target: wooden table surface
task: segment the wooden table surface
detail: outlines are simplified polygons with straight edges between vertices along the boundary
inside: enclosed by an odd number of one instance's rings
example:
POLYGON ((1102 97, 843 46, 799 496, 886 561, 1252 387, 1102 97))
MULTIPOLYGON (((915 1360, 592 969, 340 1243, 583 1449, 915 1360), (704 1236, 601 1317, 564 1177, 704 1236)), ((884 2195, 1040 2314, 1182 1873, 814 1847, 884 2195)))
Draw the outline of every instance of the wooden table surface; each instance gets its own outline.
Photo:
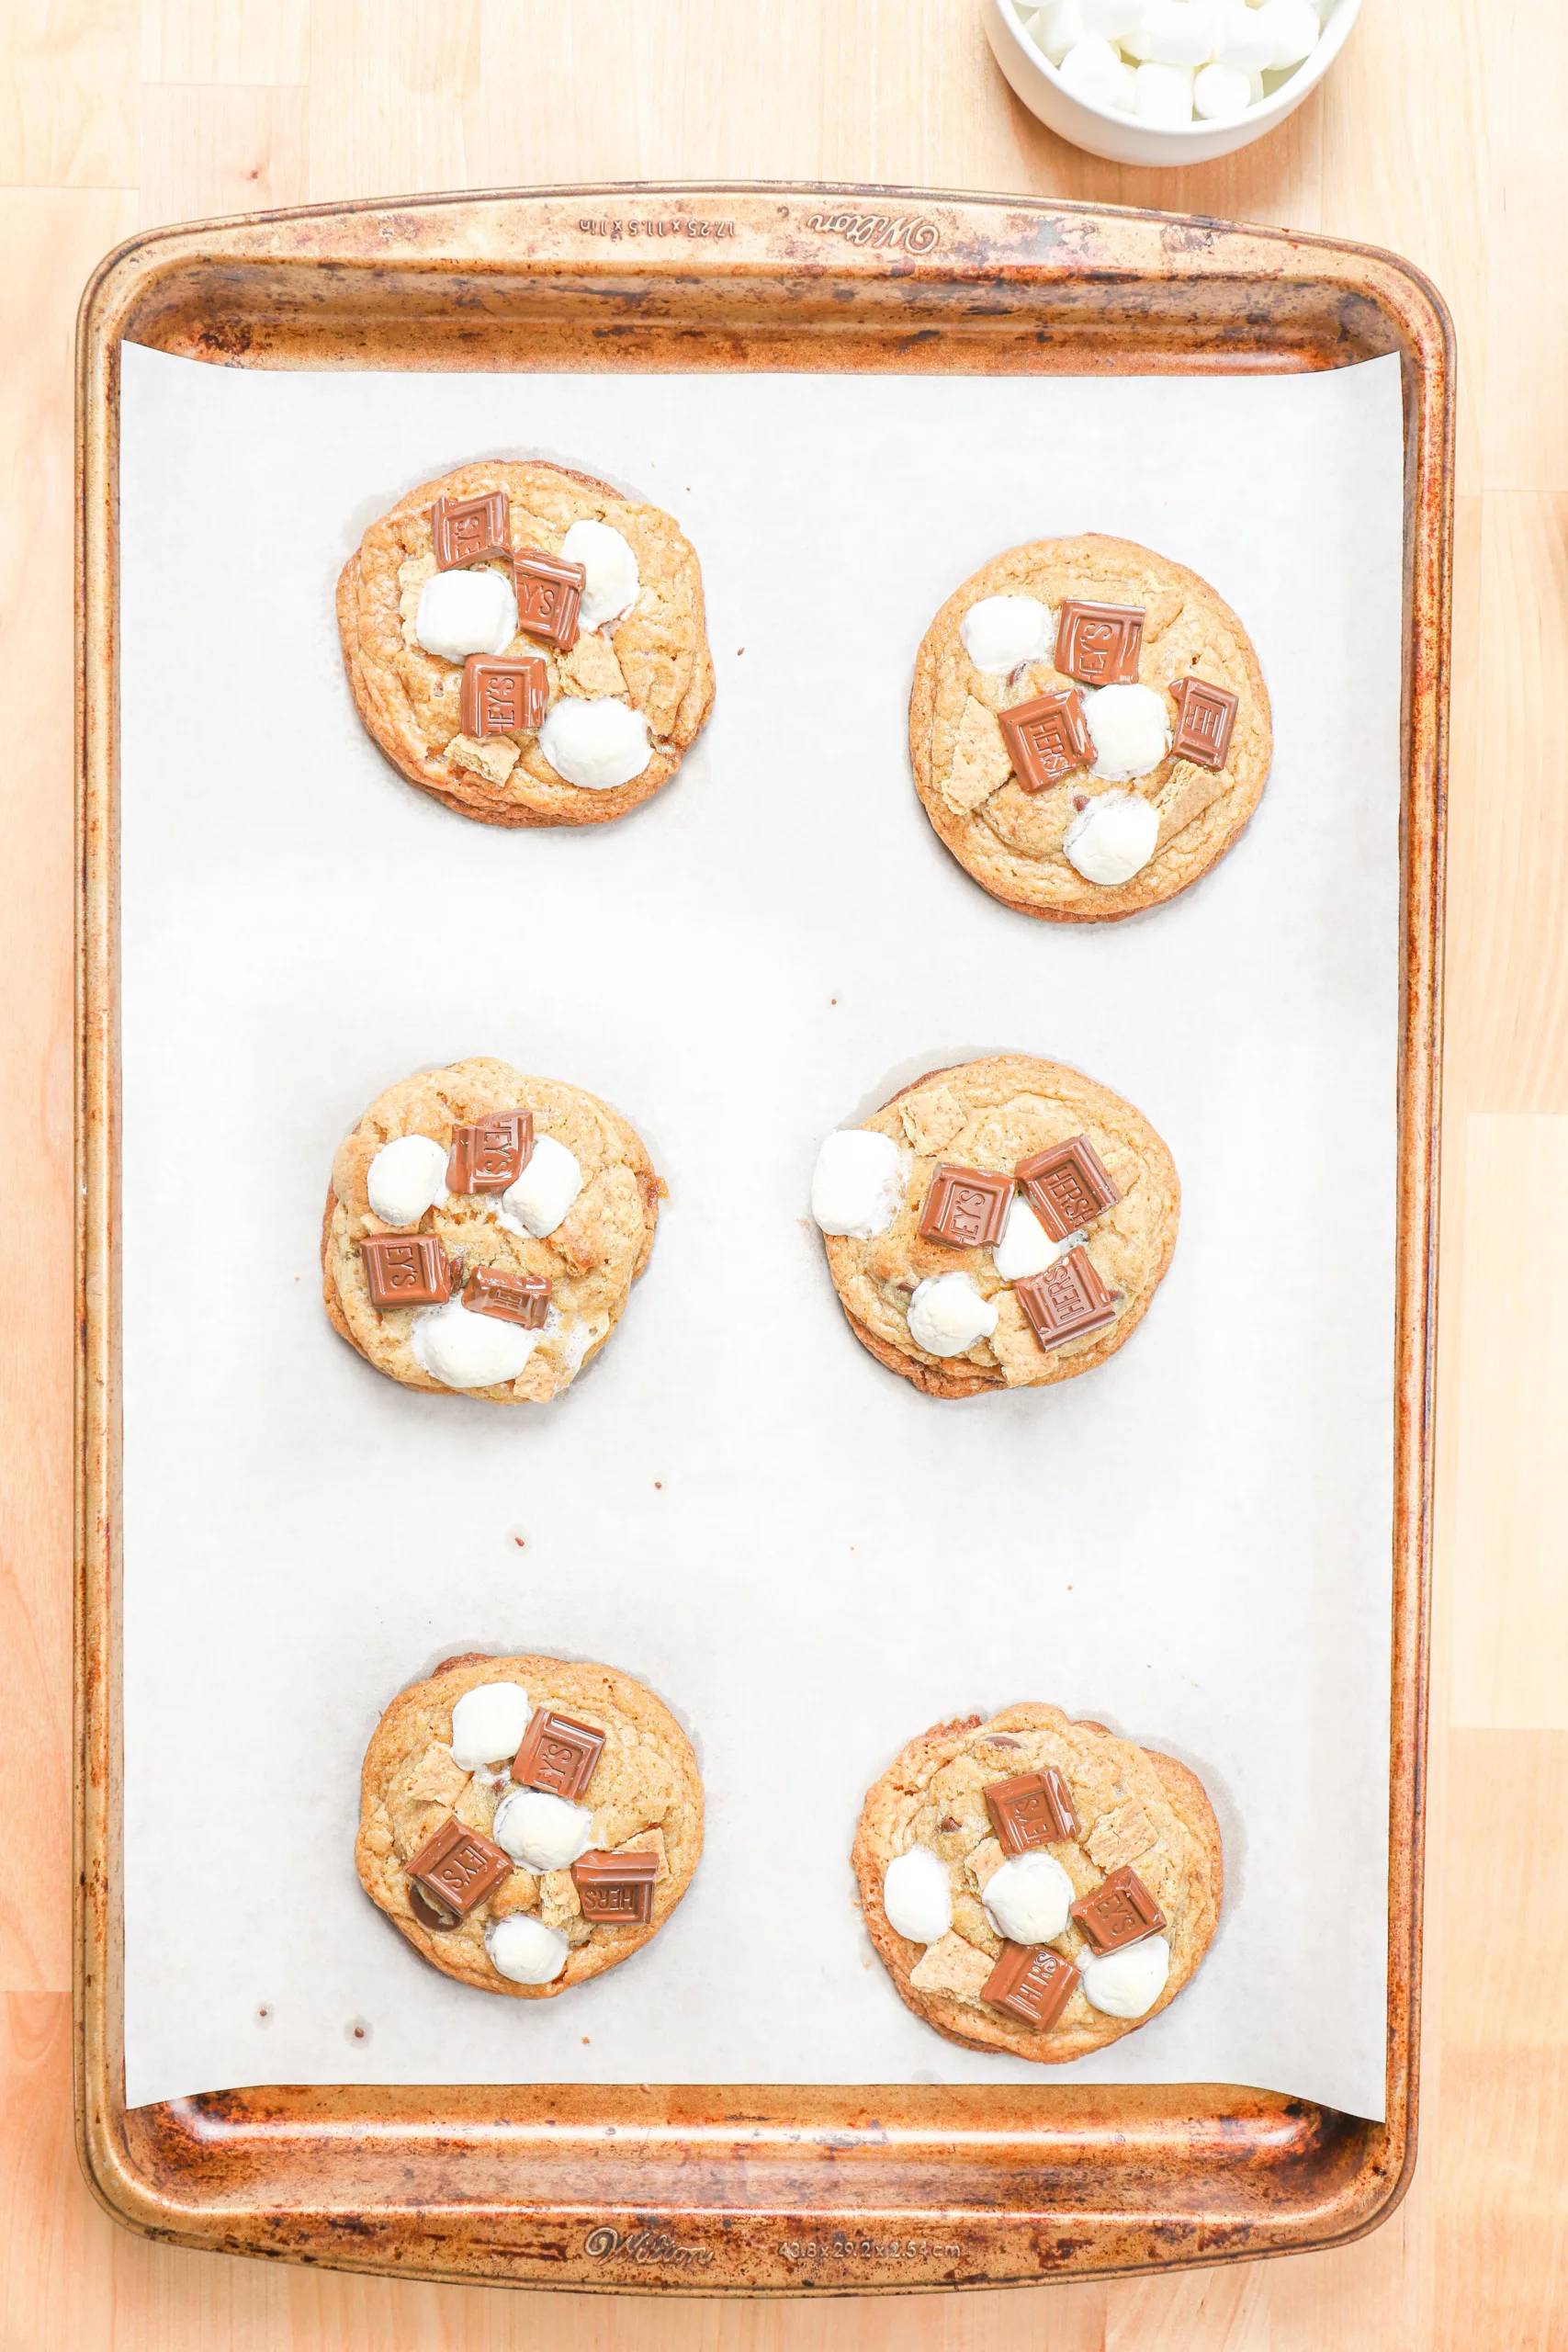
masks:
POLYGON ((1568 36, 1552 0, 1372 0, 1325 87, 1281 130, 1229 162, 1169 175, 1123 169, 1078 154, 1012 101, 986 49, 974 0, 7 0, 0 9, 0 700, 17 729, 0 765, 0 2352, 1531 2352, 1568 2345, 1568 303, 1561 222, 1568 189, 1568 36), (1412 2192, 1391 2223, 1351 2249, 1125 2283, 933 2297, 754 2305, 453 2290, 298 2270, 153 2246, 114 2226, 96 2206, 75 2165, 70 2116, 72 753, 72 334, 82 283, 101 253, 141 226, 306 201, 459 187, 650 176, 834 177, 1157 205, 1336 233, 1398 249, 1429 272, 1452 307, 1461 347, 1438 1488, 1422 2152, 1412 2192))

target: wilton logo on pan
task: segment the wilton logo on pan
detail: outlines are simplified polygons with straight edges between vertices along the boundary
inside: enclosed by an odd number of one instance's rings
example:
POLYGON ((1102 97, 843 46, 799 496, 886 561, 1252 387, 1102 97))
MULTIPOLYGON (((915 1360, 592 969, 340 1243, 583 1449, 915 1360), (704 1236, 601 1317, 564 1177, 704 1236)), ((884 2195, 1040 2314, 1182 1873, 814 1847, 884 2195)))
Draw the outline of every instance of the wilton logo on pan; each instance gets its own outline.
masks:
POLYGON ((706 2267, 712 2263, 712 2252, 708 2248, 680 2243, 660 2231, 647 2228, 622 2233, 608 2225, 598 2225, 585 2236, 583 2251, 599 2259, 616 2257, 637 2263, 654 2263, 677 2267, 706 2267))
POLYGON ((941 243, 941 232, 933 220, 915 216, 890 216, 847 212, 811 215, 806 225, 817 232, 841 234, 851 243, 891 250, 899 248, 916 256, 929 253, 941 243))

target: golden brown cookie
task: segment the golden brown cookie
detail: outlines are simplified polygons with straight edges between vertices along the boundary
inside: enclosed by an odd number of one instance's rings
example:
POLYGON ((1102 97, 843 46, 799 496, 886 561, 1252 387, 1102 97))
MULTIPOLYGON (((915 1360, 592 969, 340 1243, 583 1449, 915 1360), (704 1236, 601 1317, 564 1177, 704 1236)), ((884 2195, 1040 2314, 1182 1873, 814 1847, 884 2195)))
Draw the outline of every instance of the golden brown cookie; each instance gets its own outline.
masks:
POLYGON ((530 1656, 497 1657, 468 1653, 400 1692, 384 1713, 365 1756, 355 1864, 364 1889, 421 1954, 447 1974, 487 1992, 548 1999, 626 1960, 655 1936, 686 1892, 703 1849, 704 1794, 692 1747, 668 1708, 641 1683, 608 1667, 530 1656), (530 1865, 530 1850, 546 1863, 571 1849, 579 1858, 549 1867, 530 1865), (504 1752, 475 1760, 478 1748, 500 1738, 504 1752))
POLYGON ((876 1359, 934 1397, 962 1397, 1001 1387, 1050 1385, 1092 1369, 1119 1350, 1142 1319, 1175 1250, 1180 1187, 1168 1150, 1148 1122, 1122 1098, 1066 1066, 1011 1053, 931 1072, 897 1093, 857 1130, 882 1137, 887 1179, 873 1217, 832 1214, 834 1187, 823 1172, 841 1138, 829 1136, 819 1159, 812 1203, 818 1223, 854 1228, 823 1231, 829 1271, 852 1331, 876 1359), (946 1353, 921 1341, 929 1316, 948 1306, 954 1276, 969 1285, 951 1303, 989 1331, 946 1353), (1002 1237, 967 1243, 965 1236, 1001 1226, 1002 1237))
POLYGON ((1219 1826, 1200 1780, 1184 1765, 1044 1704, 1027 1703, 937 1726, 910 1742, 867 1793, 852 1852, 865 1921, 874 1946, 906 2005, 953 2042, 1052 2064, 1080 2059, 1133 2030, 1167 2007, 1195 1973, 1215 1932, 1224 1888, 1219 1826), (1032 1923, 1048 1926, 1070 1904, 1062 1931, 1021 1944, 1004 1937, 982 1898, 988 1889, 1005 1924, 1020 1925, 1017 1870, 1006 1894, 990 1884, 998 1870, 1026 1853, 1049 1859, 1024 1864, 1035 1879, 1021 1899, 1057 1909, 1032 1923), (951 1913, 951 1925, 928 1943, 897 1932, 888 1920, 884 1891, 889 1864, 920 1848, 931 1857, 893 1905, 929 1934, 951 1913), (1010 1977, 1022 1977, 1013 2007, 998 2006, 1010 1977), (1090 1995, 1116 2002, 1120 2015, 1096 2006, 1090 1995))
POLYGON ((499 1403, 545 1402, 564 1389, 607 1340, 649 1254, 663 1186, 631 1125, 594 1095, 558 1080, 524 1075, 500 1060, 479 1057, 406 1079, 381 1093, 336 1151, 321 1232, 323 1299, 333 1327, 378 1370, 412 1389, 464 1393, 499 1403))
MULTIPOLYGON (((697 555, 671 516, 586 475, 545 463, 481 459, 411 491, 368 529, 340 576, 337 605, 344 662, 360 717, 379 747, 404 776, 463 815, 503 826, 582 825, 610 821, 643 802, 671 779, 709 714, 715 687, 697 555), (563 698, 620 703, 645 718, 650 755, 639 775, 606 789, 564 779, 544 756, 537 722, 480 736, 461 724, 463 663, 423 650, 414 630, 423 590, 438 570, 432 519, 437 500, 468 501, 502 494, 512 553, 535 550, 556 560, 573 524, 598 524, 620 534, 636 557, 637 599, 623 615, 581 631, 568 650, 519 628, 502 658, 534 657, 544 666, 546 727, 563 698)), ((512 568, 498 557, 489 568, 510 579, 512 568)))
MULTIPOLYGON (((998 900, 1021 912, 1057 922, 1101 922, 1129 915, 1175 896, 1209 870, 1243 831, 1263 792, 1271 760, 1270 706, 1256 655, 1241 622, 1213 589, 1190 570, 1131 541, 1094 534, 1027 543, 995 560, 956 589, 931 625, 918 655, 910 705, 910 748, 917 789, 936 832, 961 865, 998 900), (1129 725, 1128 684, 1148 690, 1139 723, 1155 750, 1162 714, 1171 747, 1137 774, 1090 772, 1105 766, 1095 749, 1097 677, 1122 689, 1121 725, 1129 725), (1038 650, 1005 668, 979 667, 964 642, 973 608, 992 598, 1029 598, 1043 609, 1038 650), (1095 605, 1142 616, 1137 628, 1105 623, 1061 627, 1064 606, 1095 605), (1089 879, 1068 857, 1068 834, 1080 863, 1119 874, 1108 853, 1147 859, 1123 880, 1089 879), (1032 730, 1021 719, 1006 729, 1002 716, 1039 702, 1032 730), (1132 808, 1093 805, 1110 793, 1148 806, 1132 808)), ((980 652, 1010 659, 1030 639, 1014 626, 968 627, 980 652)))

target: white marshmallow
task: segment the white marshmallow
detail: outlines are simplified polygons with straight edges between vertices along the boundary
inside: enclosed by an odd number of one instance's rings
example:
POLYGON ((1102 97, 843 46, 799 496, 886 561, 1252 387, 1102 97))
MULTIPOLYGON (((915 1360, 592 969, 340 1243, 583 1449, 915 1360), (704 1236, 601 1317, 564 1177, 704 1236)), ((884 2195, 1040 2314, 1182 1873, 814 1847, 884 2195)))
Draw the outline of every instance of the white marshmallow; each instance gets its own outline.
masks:
POLYGON ((1056 1858, 1037 1849, 1008 1859, 992 1875, 982 1891, 982 1904, 996 1930, 1006 1939, 1025 1944, 1045 1943, 1061 1935, 1066 1928, 1075 1891, 1072 1880, 1056 1858))
POLYGON ((1215 28, 1214 61, 1226 68, 1250 74, 1260 72, 1269 62, 1274 45, 1274 36, 1268 23, 1261 19, 1261 11, 1247 5, 1247 0, 1223 0, 1215 28))
POLYGON ((1190 122, 1192 116, 1192 67, 1152 61, 1138 64, 1134 76, 1134 114, 1162 128, 1173 128, 1190 122))
POLYGON ((509 1980, 525 1984, 544 1984, 554 1981, 564 1970, 570 1949, 567 1938, 529 1912, 514 1912, 486 1926, 484 1939, 487 1951, 495 1969, 509 1980))
POLYGON ((868 1240, 889 1229, 905 1200, 904 1153, 893 1138, 870 1129, 839 1130, 826 1137, 818 1156, 811 1189, 811 1216, 824 1233, 868 1240))
POLYGON ((1308 55, 1319 38, 1320 28, 1316 12, 1308 0, 1267 0, 1256 10, 1260 30, 1268 30, 1272 43, 1270 55, 1264 62, 1265 70, 1280 70, 1296 66, 1308 55))
POLYGON ((1133 71, 1107 40, 1088 36, 1066 53, 1058 69, 1064 85, 1086 102, 1132 111, 1135 86, 1133 71))
POLYGON ((1066 53, 1084 37, 1086 28, 1083 23, 1079 0, 1047 0, 1035 17, 1035 39, 1054 65, 1059 65, 1066 53))
POLYGON ((580 605, 580 626, 585 630, 597 630, 628 612, 637 600, 640 583, 636 554, 622 534, 610 526, 592 519, 574 522, 566 535, 560 552, 561 560, 583 566, 586 577, 580 605))
POLYGON ((643 772, 652 756, 645 716, 617 699, 563 696, 549 710, 538 733, 539 747, 549 765, 568 782, 591 790, 612 790, 628 783, 643 772))
POLYGON ((1170 747, 1171 734, 1165 698, 1152 688, 1137 684, 1114 684, 1089 693, 1084 695, 1085 720, 1096 753, 1090 773, 1098 779, 1116 783, 1127 783, 1154 770, 1166 756, 1170 747))
POLYGON ((930 1848, 916 1846, 891 1860, 886 1871, 883 1892, 884 1908, 889 1923, 898 1935, 928 1946, 940 1940, 951 1929, 953 1919, 951 1884, 946 1866, 930 1848))
POLYGON ((582 1190, 583 1179, 581 1164, 569 1149, 548 1135, 538 1135, 520 1176, 502 1194, 502 1209, 535 1238, 545 1238, 560 1224, 582 1190))
POLYGON ((1051 609, 1032 596, 1006 594, 982 598, 968 609, 960 624, 960 637, 973 664, 982 671, 1009 672, 1021 664, 1047 656, 1055 643, 1055 625, 1051 609))
POLYGON ((1103 2013, 1124 2018, 1141 2017, 1154 2005, 1164 1989, 1169 1973, 1170 1951, 1164 1938, 1154 1935, 1100 1957, 1082 1951, 1078 1957, 1083 1992, 1092 2007, 1103 2013))
POLYGON ((1196 66, 1205 62, 1211 54, 1214 31, 1213 15, 1205 0, 1150 0, 1141 28, 1140 55, 1146 60, 1174 65, 1196 66))
POLYGON ((1059 1243, 1051 1238, 1023 1195, 1014 1194, 1001 1238, 992 1249, 994 1269, 1004 1282, 1013 1283, 1043 1272, 1073 1247, 1072 1238, 1059 1243))
POLYGON ((982 1297, 967 1273, 956 1272, 920 1282, 913 1294, 908 1312, 908 1329, 917 1345, 933 1355, 943 1357, 963 1353, 981 1339, 988 1338, 997 1327, 998 1308, 982 1297))
POLYGON ((1132 878, 1153 856, 1160 819, 1153 804, 1135 793, 1116 789, 1092 798, 1069 827, 1063 842, 1064 854, 1082 877, 1103 887, 1115 887, 1132 878))
POLYGON ((1252 102, 1252 75, 1219 62, 1204 65, 1194 76, 1193 100, 1196 116, 1205 120, 1226 121, 1237 119, 1252 102))
POLYGON ((1080 14, 1085 34, 1115 42, 1135 29, 1142 22, 1147 0, 1080 0, 1080 14))
POLYGON ((593 1815, 590 1809, 573 1804, 547 1791, 514 1788, 504 1796, 496 1809, 492 1825, 493 1838, 515 1860, 536 1871, 566 1869, 588 1849, 593 1815))
POLYGON ((511 1383, 523 1371, 541 1334, 536 1329, 526 1329, 491 1316, 470 1313, 455 1295, 444 1306, 418 1315, 412 1328, 411 1349, 422 1369, 446 1387, 458 1390, 511 1383))
POLYGON ((454 1706, 450 1747, 455 1763, 471 1770, 514 1756, 523 1740, 530 1716, 528 1693, 514 1682, 499 1681, 479 1685, 463 1694, 454 1706))
POLYGON ((498 655, 505 651, 517 629, 517 606, 512 583, 502 572, 484 567, 474 570, 457 569, 437 572, 423 584, 415 618, 415 636, 424 650, 457 663, 476 653, 498 655))
POLYGON ((367 1180, 367 1199, 372 1213, 389 1226, 413 1226, 431 1205, 445 1195, 447 1153, 445 1148, 428 1136, 409 1134, 382 1147, 371 1162, 367 1180))

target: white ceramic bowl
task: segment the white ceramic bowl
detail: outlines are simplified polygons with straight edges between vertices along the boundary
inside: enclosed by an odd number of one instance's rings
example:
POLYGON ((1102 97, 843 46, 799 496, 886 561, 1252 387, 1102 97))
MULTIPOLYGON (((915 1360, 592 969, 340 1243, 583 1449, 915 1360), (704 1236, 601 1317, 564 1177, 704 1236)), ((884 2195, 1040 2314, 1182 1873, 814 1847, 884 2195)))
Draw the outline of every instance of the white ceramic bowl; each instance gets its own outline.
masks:
POLYGON ((1020 100, 1045 125, 1079 148, 1109 160, 1137 165, 1172 167, 1203 163, 1231 153, 1267 134, 1292 114, 1323 77, 1346 41, 1361 0, 1337 0, 1314 47, 1294 74, 1271 95, 1234 119, 1162 128, 1111 107, 1096 105, 1075 95, 1021 28, 1015 0, 980 0, 985 29, 1000 69, 1020 100))

